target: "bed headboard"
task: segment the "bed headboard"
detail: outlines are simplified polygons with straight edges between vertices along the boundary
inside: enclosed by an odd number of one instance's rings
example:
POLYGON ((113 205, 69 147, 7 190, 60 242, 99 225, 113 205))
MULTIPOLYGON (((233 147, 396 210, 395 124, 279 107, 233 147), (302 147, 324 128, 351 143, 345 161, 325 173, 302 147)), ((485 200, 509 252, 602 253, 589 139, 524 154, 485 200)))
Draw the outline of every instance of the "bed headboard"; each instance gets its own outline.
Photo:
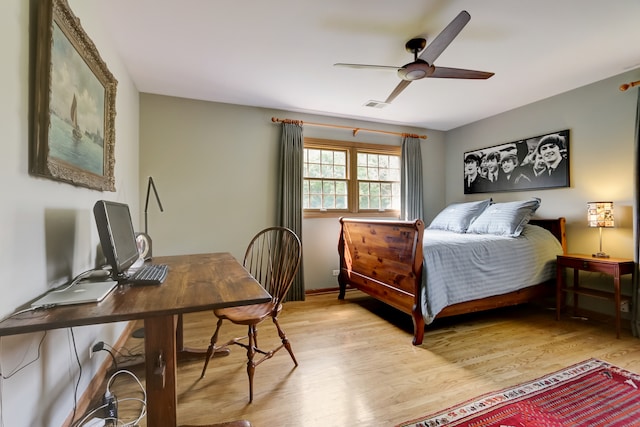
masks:
POLYGON ((529 222, 530 224, 539 226, 548 230, 558 239, 562 246, 563 252, 565 255, 567 252, 566 233, 565 228, 566 224, 566 220, 564 217, 560 217, 556 219, 546 219, 532 218, 529 222))

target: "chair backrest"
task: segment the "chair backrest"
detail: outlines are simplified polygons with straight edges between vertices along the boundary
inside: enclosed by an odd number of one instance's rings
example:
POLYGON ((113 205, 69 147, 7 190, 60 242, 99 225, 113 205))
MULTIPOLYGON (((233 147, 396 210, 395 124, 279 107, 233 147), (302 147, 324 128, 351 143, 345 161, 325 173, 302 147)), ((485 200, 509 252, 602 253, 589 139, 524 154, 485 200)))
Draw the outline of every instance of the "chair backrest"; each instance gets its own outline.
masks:
POLYGON ((301 242, 297 235, 291 230, 285 227, 269 227, 259 232, 251 241, 246 251, 243 264, 249 272, 271 295, 277 307, 284 299, 297 273, 301 260, 301 242))

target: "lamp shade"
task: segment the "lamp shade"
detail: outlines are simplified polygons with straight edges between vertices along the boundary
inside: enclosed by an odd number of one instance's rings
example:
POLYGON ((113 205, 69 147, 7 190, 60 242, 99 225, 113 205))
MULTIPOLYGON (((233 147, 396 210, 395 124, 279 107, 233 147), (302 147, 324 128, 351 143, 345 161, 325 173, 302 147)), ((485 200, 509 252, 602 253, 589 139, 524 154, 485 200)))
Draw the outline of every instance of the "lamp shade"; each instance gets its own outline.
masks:
POLYGON ((607 201, 609 202, 588 202, 588 226, 591 227, 609 228, 614 227, 613 202, 607 201))

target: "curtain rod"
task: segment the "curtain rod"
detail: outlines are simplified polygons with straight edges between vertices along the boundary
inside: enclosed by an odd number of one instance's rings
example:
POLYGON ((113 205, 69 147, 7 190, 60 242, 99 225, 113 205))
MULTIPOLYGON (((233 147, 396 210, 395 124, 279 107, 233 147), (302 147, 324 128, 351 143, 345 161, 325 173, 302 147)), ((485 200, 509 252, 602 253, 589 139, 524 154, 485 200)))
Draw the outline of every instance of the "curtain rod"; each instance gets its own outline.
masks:
POLYGON ((326 124, 308 122, 304 122, 300 120, 283 119, 272 117, 272 122, 277 122, 304 125, 326 127, 338 128, 345 129, 352 129, 353 135, 355 137, 359 131, 372 132, 395 135, 412 137, 417 138, 423 139, 427 139, 427 135, 421 135, 388 131, 361 128, 346 126, 326 124))
POLYGON ((632 82, 631 82, 627 84, 623 84, 619 87, 620 91, 625 91, 632 87, 640 85, 640 80, 632 82))

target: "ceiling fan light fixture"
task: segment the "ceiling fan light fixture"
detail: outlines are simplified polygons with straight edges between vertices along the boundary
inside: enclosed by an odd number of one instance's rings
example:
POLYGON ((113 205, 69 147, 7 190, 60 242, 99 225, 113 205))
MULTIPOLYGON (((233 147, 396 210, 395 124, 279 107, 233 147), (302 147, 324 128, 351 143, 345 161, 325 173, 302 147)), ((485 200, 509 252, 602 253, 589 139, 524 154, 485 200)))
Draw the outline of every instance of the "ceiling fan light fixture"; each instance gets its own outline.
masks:
POLYGON ((426 72, 423 70, 418 69, 414 70, 407 70, 404 74, 404 79, 409 80, 417 80, 422 78, 426 76, 426 72))
POLYGON ((415 62, 406 65, 398 70, 398 74, 401 79, 410 81, 417 80, 427 77, 433 73, 436 68, 425 62, 415 62))

